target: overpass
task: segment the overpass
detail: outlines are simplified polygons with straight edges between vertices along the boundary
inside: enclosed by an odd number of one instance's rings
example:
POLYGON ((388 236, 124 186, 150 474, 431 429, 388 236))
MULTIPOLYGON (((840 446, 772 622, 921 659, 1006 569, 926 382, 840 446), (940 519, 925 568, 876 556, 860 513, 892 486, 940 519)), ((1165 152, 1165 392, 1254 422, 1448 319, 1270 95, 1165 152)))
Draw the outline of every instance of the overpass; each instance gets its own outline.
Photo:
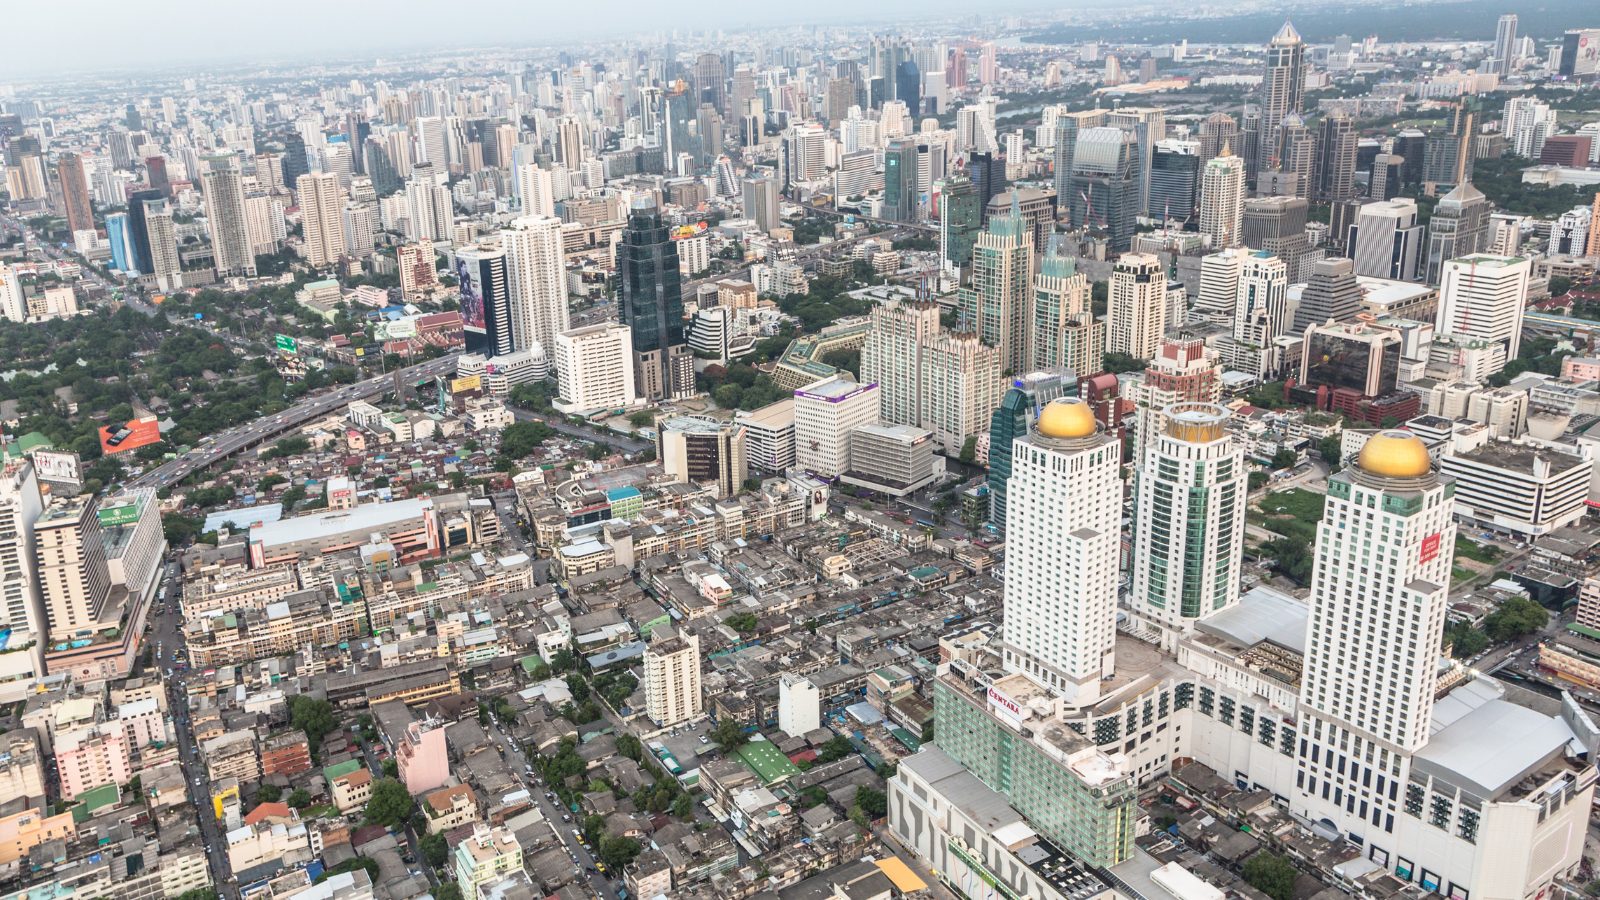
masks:
POLYGON ((458 353, 452 353, 445 356, 341 387, 304 400, 277 414, 263 417, 212 436, 199 446, 180 456, 142 474, 128 483, 129 487, 159 488, 180 481, 197 471, 209 468, 240 452, 260 447, 297 430, 306 423, 322 417, 355 401, 380 396, 388 391, 390 385, 454 372, 458 353))

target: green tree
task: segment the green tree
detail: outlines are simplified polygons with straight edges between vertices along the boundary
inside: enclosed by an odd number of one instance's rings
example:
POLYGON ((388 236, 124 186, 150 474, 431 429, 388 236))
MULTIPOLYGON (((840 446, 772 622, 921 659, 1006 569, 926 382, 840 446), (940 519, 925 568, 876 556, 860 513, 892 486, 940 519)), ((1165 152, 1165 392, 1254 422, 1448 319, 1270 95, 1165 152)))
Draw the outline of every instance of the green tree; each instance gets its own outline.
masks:
POLYGON ((748 739, 739 723, 731 718, 724 718, 713 727, 709 734, 710 739, 714 742, 725 752, 731 752, 746 743, 748 739))
POLYGON ((382 759, 381 768, 385 776, 391 778, 398 778, 398 766, 397 761, 392 757, 382 759))
POLYGON ((1289 468, 1295 465, 1298 459, 1297 455, 1293 450, 1286 448, 1281 448, 1274 454, 1269 467, 1275 470, 1281 470, 1289 468))
POLYGON ((1466 623, 1457 623, 1446 628, 1443 637, 1444 643, 1451 648, 1451 655, 1458 659, 1466 659, 1476 655, 1489 647, 1489 638, 1483 631, 1466 623))
POLYGON ((1548 621, 1548 613, 1542 606, 1532 600, 1520 597, 1512 597, 1484 619, 1484 630, 1490 640, 1496 643, 1501 643, 1534 633, 1544 628, 1548 621))
POLYGON ((835 736, 826 741, 819 750, 818 758, 821 763, 829 763, 842 759, 856 751, 848 738, 841 736, 835 736))
POLYGON ((1103 371, 1112 374, 1118 374, 1144 370, 1147 365, 1146 361, 1125 353, 1111 352, 1105 354, 1103 358, 1103 371))
POLYGON ((723 623, 742 634, 754 631, 758 626, 758 618, 751 612, 741 612, 728 616, 723 623))
POLYGON ((420 840, 421 853, 431 867, 438 868, 447 863, 449 856, 449 849, 445 836, 441 834, 428 834, 420 840))
POLYGON ((335 729, 335 721, 331 704, 325 700, 302 694, 291 697, 288 702, 291 725, 305 732, 309 743, 314 747, 320 744, 323 738, 335 729))
POLYGON ((290 795, 287 801, 288 805, 297 810, 302 810, 310 806, 312 802, 312 797, 308 790, 301 788, 296 788, 290 795))
POLYGON ((538 421, 514 422, 503 430, 500 436, 500 451, 502 459, 519 460, 529 456, 555 434, 554 430, 544 423, 538 421))
POLYGON ((277 785, 269 784, 263 784, 258 790, 256 796, 257 801, 261 803, 269 803, 278 801, 282 795, 281 789, 277 785))
POLYGON ((859 807, 873 819, 879 819, 887 814, 887 798, 884 792, 868 786, 863 786, 858 788, 854 797, 854 805, 859 807))
POLYGON ((437 888, 433 889, 432 893, 435 900, 462 900, 462 895, 459 887, 456 882, 450 881, 443 881, 437 888))
POLYGON ((628 420, 629 424, 635 428, 647 428, 655 425, 655 417, 653 412, 642 410, 633 413, 629 415, 628 420))
POLYGON ((403 784, 391 777, 380 778, 373 786, 371 796, 365 808, 365 819, 367 823, 390 828, 398 827, 410 816, 413 806, 412 798, 403 784))
POLYGON ((1338 471, 1342 463, 1342 438, 1338 435, 1332 435, 1322 439, 1316 444, 1319 457, 1329 464, 1333 471, 1338 471))
POLYGON ((1548 289, 1552 298, 1566 295, 1571 290, 1572 282, 1570 278, 1558 275, 1549 277, 1548 289))
POLYGON ((977 439, 977 435, 968 435, 963 443, 959 455, 959 461, 965 464, 972 464, 975 458, 977 439))
POLYGON ((599 857, 609 868, 620 872, 625 867, 639 854, 641 848, 638 842, 632 838, 607 834, 603 836, 599 844, 599 857))
POLYGON ((1297 871, 1286 858, 1264 851, 1260 851, 1245 862, 1242 873, 1246 882, 1276 900, 1292 900, 1297 871))

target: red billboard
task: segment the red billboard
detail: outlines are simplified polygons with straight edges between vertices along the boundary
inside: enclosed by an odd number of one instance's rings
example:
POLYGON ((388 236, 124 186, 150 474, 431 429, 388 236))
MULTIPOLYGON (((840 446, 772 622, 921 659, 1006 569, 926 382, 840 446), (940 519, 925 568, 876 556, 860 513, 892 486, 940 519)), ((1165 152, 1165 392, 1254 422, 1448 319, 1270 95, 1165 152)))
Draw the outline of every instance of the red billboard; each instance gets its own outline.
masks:
POLYGON ((129 451, 160 442, 161 438, 157 419, 152 415, 131 420, 121 426, 111 425, 103 426, 98 430, 103 453, 108 455, 116 453, 129 451))

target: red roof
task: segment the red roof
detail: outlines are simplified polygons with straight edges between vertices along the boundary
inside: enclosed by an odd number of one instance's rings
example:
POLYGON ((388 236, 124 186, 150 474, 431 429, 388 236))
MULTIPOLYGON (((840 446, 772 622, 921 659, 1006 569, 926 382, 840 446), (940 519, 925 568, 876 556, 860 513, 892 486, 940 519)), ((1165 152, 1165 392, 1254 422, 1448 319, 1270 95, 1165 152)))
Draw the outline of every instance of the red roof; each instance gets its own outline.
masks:
POLYGON ((285 802, 269 802, 260 804, 244 817, 243 823, 251 826, 270 819, 291 819, 290 807, 285 802))

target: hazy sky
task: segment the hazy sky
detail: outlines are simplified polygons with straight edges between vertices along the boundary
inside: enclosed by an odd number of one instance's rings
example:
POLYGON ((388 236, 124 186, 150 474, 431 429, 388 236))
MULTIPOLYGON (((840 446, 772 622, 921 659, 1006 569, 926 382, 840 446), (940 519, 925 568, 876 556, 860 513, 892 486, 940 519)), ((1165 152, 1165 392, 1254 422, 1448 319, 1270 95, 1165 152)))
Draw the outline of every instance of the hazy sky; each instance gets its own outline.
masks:
POLYGON ((774 0, 487 0, 275 0, 271 2, 167 0, 1 0, 5 49, 0 55, 0 78, 52 77, 75 71, 136 67, 152 68, 294 56, 341 58, 428 47, 543 43, 585 33, 601 34, 677 28, 686 30, 773 24, 825 24, 964 13, 1040 5, 1042 0, 808 0, 799 3, 774 0))

